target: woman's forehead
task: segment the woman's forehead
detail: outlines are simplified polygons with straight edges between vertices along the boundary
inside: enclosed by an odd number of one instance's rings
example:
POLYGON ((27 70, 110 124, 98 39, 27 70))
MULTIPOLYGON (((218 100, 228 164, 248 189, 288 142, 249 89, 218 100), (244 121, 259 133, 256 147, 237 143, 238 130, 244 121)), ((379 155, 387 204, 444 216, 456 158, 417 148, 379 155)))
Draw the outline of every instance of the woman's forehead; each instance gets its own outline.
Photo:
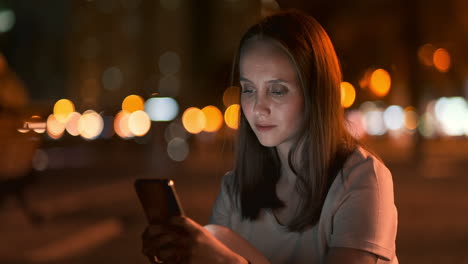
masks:
POLYGON ((254 39, 248 40, 241 51, 239 65, 241 75, 251 74, 254 72, 269 72, 285 76, 292 75, 297 75, 293 64, 287 53, 282 49, 278 43, 272 40, 263 38, 259 39, 254 39))

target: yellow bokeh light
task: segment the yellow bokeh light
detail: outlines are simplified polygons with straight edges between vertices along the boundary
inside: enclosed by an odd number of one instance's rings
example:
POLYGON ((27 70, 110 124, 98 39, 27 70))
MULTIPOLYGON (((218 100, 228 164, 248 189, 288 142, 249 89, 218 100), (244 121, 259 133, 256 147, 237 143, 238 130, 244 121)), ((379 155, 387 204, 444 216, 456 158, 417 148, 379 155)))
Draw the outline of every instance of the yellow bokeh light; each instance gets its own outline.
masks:
POLYGON ((182 116, 182 122, 184 127, 189 133, 196 134, 200 133, 205 127, 206 123, 206 119, 204 113, 200 109, 193 107, 189 107, 191 108, 186 109, 182 116))
POLYGON ((59 139, 63 134, 65 130, 65 125, 61 122, 59 122, 55 116, 56 115, 51 114, 47 119, 46 124, 47 129, 47 133, 49 136, 50 137, 54 139, 59 139))
POLYGON ((125 140, 134 136, 132 132, 130 131, 129 126, 129 119, 130 115, 131 114, 126 111, 120 111, 116 116, 114 120, 114 129, 117 135, 125 140))
POLYGON ((122 110, 132 113, 136 111, 144 110, 144 101, 142 97, 137 95, 128 95, 124 100, 122 104, 122 110))
POLYGON ((143 111, 139 110, 134 112, 130 114, 128 121, 128 125, 130 132, 137 136, 144 136, 149 130, 151 126, 151 121, 147 113, 143 111))
POLYGON ((237 129, 239 124, 239 117, 240 105, 238 104, 233 104, 227 108, 224 115, 225 121, 227 126, 233 129, 237 129))
POLYGON ((206 123, 204 128, 203 130, 207 132, 214 132, 218 131, 221 127, 223 123, 223 116, 221 112, 217 107, 213 106, 210 105, 203 108, 202 111, 204 114, 206 119, 206 123))
POLYGON ((233 104, 239 104, 240 100, 240 87, 236 86, 232 86, 228 88, 227 88, 223 94, 223 102, 224 106, 228 107, 233 104))
POLYGON ((443 49, 444 48, 440 48, 436 50, 433 55, 433 61, 435 68, 441 72, 446 72, 449 70, 451 63, 451 59, 450 55, 447 50, 443 49))
POLYGON ((99 114, 92 110, 89 110, 84 112, 81 116, 78 121, 78 130, 80 134, 83 138, 91 140, 97 138, 101 133, 103 129, 104 125, 103 119, 102 118, 99 114))
POLYGON ((386 70, 382 69, 376 69, 372 74, 370 80, 370 87, 373 93, 379 97, 382 97, 387 95, 390 90, 391 84, 391 78, 389 74, 386 70))
POLYGON ((58 121, 62 123, 66 123, 70 114, 75 111, 75 108, 74 103, 67 99, 61 99, 55 103, 53 110, 54 115, 57 120, 58 121))
POLYGON ((354 103, 356 95, 356 92, 354 87, 351 83, 347 82, 342 82, 341 85, 341 105, 345 108, 349 108, 354 103))

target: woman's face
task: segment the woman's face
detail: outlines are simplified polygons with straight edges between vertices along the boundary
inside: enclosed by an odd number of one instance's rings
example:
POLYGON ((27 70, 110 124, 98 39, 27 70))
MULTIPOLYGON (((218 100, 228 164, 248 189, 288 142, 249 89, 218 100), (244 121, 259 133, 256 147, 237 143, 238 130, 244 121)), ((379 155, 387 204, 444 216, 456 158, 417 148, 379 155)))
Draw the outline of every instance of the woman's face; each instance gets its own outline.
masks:
POLYGON ((289 148, 296 138, 303 118, 304 103, 303 94, 299 84, 298 77, 293 63, 285 52, 272 40, 258 39, 250 39, 244 46, 241 52, 239 64, 240 69, 240 83, 242 88, 241 101, 242 110, 248 122, 262 145, 269 147, 285 147, 289 148))

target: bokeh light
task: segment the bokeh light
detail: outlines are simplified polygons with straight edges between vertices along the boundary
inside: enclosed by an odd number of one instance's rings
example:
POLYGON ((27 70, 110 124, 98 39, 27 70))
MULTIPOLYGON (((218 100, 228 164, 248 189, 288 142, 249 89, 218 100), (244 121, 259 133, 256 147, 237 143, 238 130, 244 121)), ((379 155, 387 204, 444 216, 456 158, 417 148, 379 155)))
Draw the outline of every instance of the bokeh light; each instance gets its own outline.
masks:
POLYGON ((465 124, 468 119, 468 106, 464 98, 460 97, 455 97, 447 98, 443 97, 436 101, 435 108, 435 112, 436 118, 442 126, 442 129, 444 133, 450 136, 460 136, 465 134, 465 124))
POLYGON ((180 161, 178 162, 185 160, 189 153, 189 147, 187 143, 184 139, 180 138, 174 138, 168 143, 167 150, 168 155, 171 159, 175 161, 180 161))
POLYGON ((65 126, 64 123, 58 121, 54 114, 52 114, 48 116, 47 121, 47 133, 49 137, 53 139, 57 139, 61 138, 65 130, 65 126))
POLYGON ((369 135, 376 135, 376 136, 385 134, 386 132, 386 127, 384 123, 383 114, 384 113, 380 110, 373 110, 365 113, 364 116, 366 126, 366 130, 369 135))
POLYGON ((13 27, 15 23, 15 14, 12 10, 6 9, 2 9, 4 10, 0 10, 0 33, 4 33, 10 31, 13 27))
POLYGON ((128 121, 129 129, 131 133, 137 136, 143 136, 148 133, 148 132, 151 127, 151 121, 147 113, 143 111, 139 110, 134 112, 130 114, 128 121))
POLYGON ((117 135, 122 138, 124 139, 128 139, 133 137, 134 136, 132 132, 130 131, 129 126, 129 121, 130 113, 127 113, 129 112, 121 110, 116 116, 114 120, 114 129, 117 135))
POLYGON ((240 87, 236 86, 231 86, 226 89, 223 94, 223 103, 225 107, 229 107, 231 105, 236 104, 240 104, 240 87))
POLYGON ((436 69, 440 71, 441 72, 447 72, 449 69, 451 64, 451 60, 450 55, 447 50, 443 49, 444 48, 440 48, 436 50, 433 55, 433 63, 436 69))
POLYGON ((239 124, 240 105, 238 104, 233 104, 226 109, 224 116, 225 122, 228 127, 233 129, 237 129, 239 124))
POLYGON ((436 133, 436 122, 437 122, 435 118, 430 112, 425 112, 421 117, 419 122, 418 123, 418 130, 423 137, 427 138, 431 138, 435 137, 436 133))
POLYGON ((86 110, 81 116, 78 122, 78 130, 80 134, 84 139, 91 140, 96 138, 100 135, 102 131, 104 126, 102 117, 99 114, 92 110, 86 110))
POLYGON ((179 107, 177 103, 173 98, 167 97, 155 97, 147 100, 144 107, 149 116, 152 121, 171 121, 178 115, 179 107))
POLYGON ((418 126, 418 118, 419 118, 415 108, 413 107, 406 107, 404 111, 405 119, 405 123, 404 121, 405 128, 411 131, 414 131, 418 126))
POLYGON ((359 82, 359 85, 361 89, 365 89, 369 88, 370 84, 370 79, 374 70, 375 69, 370 68, 368 69, 366 69, 361 78, 359 82))
POLYGON ((418 49, 418 57, 420 61, 423 65, 430 66, 434 65, 433 64, 433 55, 436 49, 433 45, 428 43, 422 46, 418 49))
POLYGON ((347 121, 346 123, 346 127, 348 131, 354 138, 359 139, 363 138, 366 134, 365 125, 364 119, 361 112, 358 110, 351 110, 346 113, 346 117, 347 121))
POLYGON ((393 105, 387 108, 384 112, 383 116, 385 125, 388 129, 393 130, 399 130, 403 127, 404 123, 404 112, 401 106, 393 105))
POLYGON ((123 101, 122 106, 122 110, 132 113, 136 111, 143 110, 144 110, 144 101, 142 97, 137 95, 128 95, 123 101))
POLYGON ((46 129, 46 123, 41 119, 43 118, 37 115, 33 115, 30 119, 28 123, 28 127, 29 129, 33 129, 33 131, 40 134, 45 133, 46 129))
POLYGON ((67 99, 60 99, 60 100, 56 102, 53 109, 53 113, 56 119, 60 122, 65 124, 67 122, 69 115, 70 114, 75 111, 75 107, 72 101, 71 101, 67 99))
POLYGON ((80 117, 81 119, 81 114, 77 112, 71 112, 69 116, 68 121, 65 126, 66 130, 70 135, 74 136, 78 136, 80 133, 78 128, 78 124, 80 117))
POLYGON ((40 149, 36 149, 35 153, 32 160, 32 166, 35 170, 39 171, 43 171, 48 168, 49 159, 47 154, 44 150, 40 149))
POLYGON ((218 131, 221 127, 223 123, 223 116, 221 112, 217 107, 213 106, 210 105, 203 108, 202 111, 204 114, 206 119, 206 123, 204 128, 203 130, 207 132, 214 132, 218 131))
POLYGON ((347 82, 341 82, 341 104, 344 108, 348 108, 353 105, 354 101, 355 101, 356 93, 354 86, 351 83, 347 82))
POLYGON ((389 93, 391 85, 391 78, 389 74, 386 70, 382 69, 376 69, 372 74, 370 78, 370 87, 372 92, 379 97, 381 97, 385 96, 389 93))
POLYGON ((191 107, 187 109, 186 109, 182 116, 182 122, 184 127, 189 133, 193 134, 197 134, 201 132, 204 128, 206 124, 206 119, 204 114, 199 108, 191 107))

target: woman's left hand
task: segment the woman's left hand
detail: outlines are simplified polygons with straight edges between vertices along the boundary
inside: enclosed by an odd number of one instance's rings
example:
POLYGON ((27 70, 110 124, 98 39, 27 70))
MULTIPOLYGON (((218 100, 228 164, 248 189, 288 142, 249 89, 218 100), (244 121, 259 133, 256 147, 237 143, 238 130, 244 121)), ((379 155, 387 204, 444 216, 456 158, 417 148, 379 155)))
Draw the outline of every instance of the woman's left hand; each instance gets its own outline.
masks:
POLYGON ((235 253, 227 247, 204 228, 189 218, 181 216, 177 216, 172 218, 166 224, 154 225, 150 225, 143 234, 143 253, 151 259, 156 256, 165 263, 192 263, 190 264, 207 263, 247 263, 245 259, 235 253))

